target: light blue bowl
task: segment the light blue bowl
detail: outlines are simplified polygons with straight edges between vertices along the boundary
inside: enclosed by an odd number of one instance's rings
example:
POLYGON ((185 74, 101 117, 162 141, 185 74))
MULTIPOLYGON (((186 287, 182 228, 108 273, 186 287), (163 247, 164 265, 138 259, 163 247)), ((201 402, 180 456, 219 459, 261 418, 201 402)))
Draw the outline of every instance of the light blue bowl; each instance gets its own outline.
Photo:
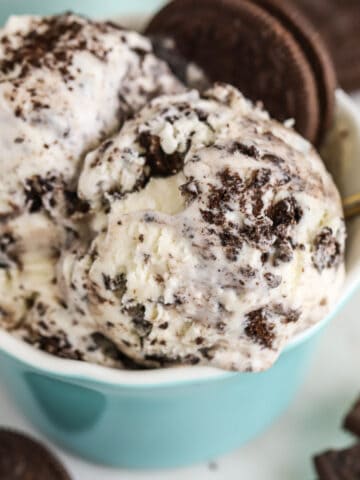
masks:
MULTIPOLYGON (((142 372, 118 371, 94 365, 55 358, 36 350, 0 330, 0 379, 19 407, 33 424, 58 444, 88 459, 108 465, 137 468, 173 467, 203 461, 236 448, 262 432, 283 412, 295 394, 306 372, 311 355, 323 327, 348 299, 359 283, 360 271, 355 238, 348 251, 351 262, 346 286, 341 300, 329 318, 296 339, 286 348, 273 368, 263 373, 229 373, 202 367, 189 367, 142 372)), ((51 13, 71 9, 93 16, 109 16, 148 11, 164 2, 160 0, 128 1, 114 0, 98 1, 53 0, 46 2, 42 0, 0 0, 0 21, 4 22, 11 13, 51 13)), ((340 113, 348 119, 359 138, 360 122, 357 113, 346 95, 338 93, 338 106, 340 113)))
POLYGON ((90 460, 104 464, 132 468, 156 468, 182 466, 209 459, 236 448, 261 432, 273 422, 286 408, 300 384, 307 369, 309 359, 317 340, 317 333, 310 338, 289 349, 269 371, 260 374, 242 373, 219 373, 209 378, 159 382, 144 384, 109 383, 75 375, 58 375, 49 373, 44 357, 44 368, 35 368, 3 352, 0 353, 0 372, 1 378, 14 400, 32 423, 56 443, 90 460))
POLYGON ((0 330, 0 378, 14 401, 32 423, 57 444, 87 459, 106 465, 131 468, 167 468, 187 465, 207 460, 239 447, 266 429, 286 408, 294 396, 306 373, 311 355, 323 328, 348 299, 359 283, 358 280, 347 286, 345 294, 331 316, 294 340, 285 350, 272 368, 262 373, 232 373, 204 367, 185 367, 140 372, 119 371, 95 365, 56 358, 37 350, 0 330))
POLYGON ((107 0, 103 1, 95 0, 0 0, 0 24, 4 24, 7 19, 10 15, 29 14, 37 14, 42 15, 53 14, 67 11, 71 11, 92 17, 104 18, 117 17, 123 15, 127 15, 148 14, 155 11, 167 1, 165 0, 107 0))

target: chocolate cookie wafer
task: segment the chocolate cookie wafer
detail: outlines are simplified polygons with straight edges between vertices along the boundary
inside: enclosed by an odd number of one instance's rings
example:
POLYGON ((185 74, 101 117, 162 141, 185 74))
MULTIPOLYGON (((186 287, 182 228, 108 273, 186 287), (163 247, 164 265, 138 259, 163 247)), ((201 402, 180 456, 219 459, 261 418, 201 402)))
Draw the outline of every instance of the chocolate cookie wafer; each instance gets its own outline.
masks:
POLYGON ((70 476, 57 458, 45 447, 36 441, 21 433, 2 428, 0 431, 0 480, 71 480, 70 476))
POLYGON ((159 35, 155 35, 150 38, 155 55, 165 61, 177 78, 185 85, 189 88, 195 88, 201 92, 210 87, 210 83, 204 72, 193 63, 188 61, 180 52, 174 40, 170 38, 159 35))
POLYGON ((212 80, 228 82, 235 85, 248 97, 254 101, 262 101, 269 112, 280 121, 295 117, 297 130, 310 140, 315 142, 320 120, 316 82, 310 65, 296 40, 280 22, 262 8, 246 0, 175 0, 163 8, 152 20, 147 29, 148 34, 162 34, 174 38, 183 55, 198 64, 212 80))
POLYGON ((360 437, 360 397, 347 415, 344 421, 344 428, 350 432, 360 437))
POLYGON ((319 144, 330 125, 333 117, 335 98, 335 91, 337 83, 333 62, 319 32, 312 27, 307 18, 303 15, 301 11, 290 2, 282 0, 253 0, 259 5, 263 7, 281 21, 283 25, 289 29, 301 46, 312 67, 316 79, 320 112, 320 120, 319 129, 315 143, 319 144))
POLYGON ((319 476, 319 480, 355 480, 360 478, 360 443, 350 448, 338 451, 330 450, 319 455, 314 458, 314 462, 316 470, 319 476))
POLYGON ((360 41, 360 0, 292 0, 303 12, 311 21, 321 34, 330 51, 333 58, 340 86, 350 91, 360 89, 360 50, 358 46, 360 41))
POLYGON ((295 118, 297 130, 310 140, 318 143, 332 116, 335 79, 331 63, 325 49, 311 27, 300 13, 293 11, 282 2, 267 0, 257 0, 253 3, 246 0, 174 0, 155 16, 146 30, 152 34, 156 33, 174 37, 183 55, 199 64, 211 79, 225 81, 234 84, 242 90, 244 94, 253 100, 262 100, 272 115, 280 120, 295 118))

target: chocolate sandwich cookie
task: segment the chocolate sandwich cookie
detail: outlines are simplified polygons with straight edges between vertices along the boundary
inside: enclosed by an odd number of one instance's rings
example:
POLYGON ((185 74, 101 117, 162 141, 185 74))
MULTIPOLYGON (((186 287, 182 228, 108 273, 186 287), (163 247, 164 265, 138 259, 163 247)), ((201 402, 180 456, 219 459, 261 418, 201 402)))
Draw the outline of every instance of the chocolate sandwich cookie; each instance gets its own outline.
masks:
POLYGON ((159 58, 165 61, 175 76, 185 85, 189 88, 195 88, 201 92, 210 87, 210 83, 204 72, 193 63, 188 61, 180 52, 174 40, 160 35, 155 35, 150 38, 152 44, 154 53, 159 58))
POLYGON ((321 34, 333 58, 340 86, 350 91, 360 89, 360 50, 358 47, 360 39, 360 0, 294 0, 295 5, 302 10, 321 34))
POLYGON ((350 411, 347 415, 344 421, 344 428, 350 432, 360 437, 360 397, 358 400, 350 411))
POLYGON ((161 34, 174 38, 183 55, 198 64, 212 80, 219 80, 234 84, 248 97, 254 101, 261 100, 272 115, 279 120, 295 118, 297 130, 312 142, 318 143, 332 116, 335 80, 330 60, 312 28, 302 16, 276 1, 266 0, 257 0, 253 2, 246 0, 174 0, 160 11, 152 20, 147 29, 147 34, 161 34))
POLYGON ((314 464, 320 480, 355 480, 360 478, 360 443, 352 447, 339 451, 330 450, 319 455, 314 458, 314 464))
POLYGON ((72 480, 59 460, 45 447, 36 441, 21 433, 2 428, 0 431, 0 479, 9 480, 72 480))
POLYGON ((337 83, 333 62, 320 34, 317 30, 315 30, 304 15, 290 2, 282 0, 255 0, 257 4, 263 7, 286 26, 298 42, 310 63, 314 73, 317 85, 320 114, 320 122, 316 142, 314 142, 319 144, 331 123, 333 117, 335 98, 335 91, 337 83))

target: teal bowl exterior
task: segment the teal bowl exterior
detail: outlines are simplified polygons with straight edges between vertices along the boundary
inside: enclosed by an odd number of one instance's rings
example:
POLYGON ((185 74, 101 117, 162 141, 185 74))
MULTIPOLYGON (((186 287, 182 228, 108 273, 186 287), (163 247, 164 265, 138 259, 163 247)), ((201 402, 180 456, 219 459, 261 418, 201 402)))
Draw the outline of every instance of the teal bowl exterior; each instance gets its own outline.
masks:
POLYGON ((173 383, 141 385, 115 385, 67 376, 57 376, 32 367, 8 354, 0 352, 0 378, 14 401, 36 427, 59 445, 92 461, 108 465, 131 468, 166 468, 187 465, 207 460, 238 447, 264 430, 282 413, 294 396, 304 376, 319 333, 318 332, 283 353, 272 369, 262 373, 220 373, 218 378, 193 380, 173 383))
POLYGON ((155 11, 167 1, 165 0, 107 0, 103 1, 95 0, 0 0, 0 24, 4 24, 7 19, 10 15, 29 14, 35 14, 44 15, 58 13, 66 11, 72 11, 95 18, 106 18, 115 17, 123 15, 145 15, 155 11))

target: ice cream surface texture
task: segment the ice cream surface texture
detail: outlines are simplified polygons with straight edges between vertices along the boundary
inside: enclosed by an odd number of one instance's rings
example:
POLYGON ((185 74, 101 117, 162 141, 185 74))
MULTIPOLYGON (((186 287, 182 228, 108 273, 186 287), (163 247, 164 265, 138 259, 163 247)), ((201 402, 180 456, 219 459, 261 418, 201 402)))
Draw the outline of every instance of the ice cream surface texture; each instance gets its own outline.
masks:
POLYGON ((90 204, 96 236, 86 252, 65 254, 65 284, 84 301, 83 312, 94 319, 99 330, 135 361, 150 366, 181 364, 209 364, 226 369, 246 371, 268 369, 291 337, 322 319, 336 299, 344 277, 343 257, 345 232, 339 195, 321 160, 312 147, 292 130, 270 119, 265 112, 253 106, 235 89, 227 85, 217 85, 201 96, 195 91, 155 99, 124 125, 120 132, 86 157, 79 181, 79 197, 90 204))
MULTIPOLYGON (((82 234, 81 218, 88 206, 80 202, 76 194, 77 179, 84 155, 114 131, 118 130, 123 122, 152 98, 162 93, 172 93, 183 90, 183 86, 171 73, 167 65, 154 55, 150 41, 142 36, 109 23, 93 22, 71 14, 52 17, 12 17, 0 33, 0 167, 1 171, 0 194, 0 249, 2 258, 0 276, 0 323, 8 328, 23 327, 31 323, 31 339, 35 338, 36 331, 40 330, 43 337, 42 347, 57 354, 67 342, 67 336, 74 338, 74 319, 49 321, 48 307, 53 312, 57 304, 60 309, 58 319, 63 319, 69 314, 62 308, 66 303, 54 286, 56 264, 62 247, 82 234), (33 321, 36 307, 47 317, 46 327, 42 321, 33 321)), ((65 348, 69 356, 82 357, 75 344, 65 348)))
MULTIPOLYGON (((0 34, 0 118, 1 126, 0 149, 7 154, 2 156, 0 165, 2 174, 0 214, 7 214, 23 208, 24 204, 32 211, 37 210, 41 203, 50 212, 56 208, 57 195, 64 190, 71 190, 84 154, 112 131, 116 130, 125 118, 132 114, 154 96, 182 89, 165 64, 153 56, 150 42, 139 34, 121 29, 111 24, 91 22, 80 17, 69 14, 60 16, 44 18, 28 17, 12 17, 0 34), (39 200, 39 193, 47 192, 39 200)), ((67 208, 74 208, 74 203, 71 194, 66 191, 67 208)))
POLYGON ((334 304, 343 281, 345 230, 339 194, 316 151, 292 129, 272 120, 261 108, 251 104, 234 87, 218 83, 204 93, 185 90, 162 61, 153 56, 151 43, 142 36, 105 23, 94 23, 72 15, 47 18, 14 18, 2 33, 0 100, 3 104, 0 121, 6 125, 0 136, 3 152, 1 190, 1 251, 3 263, 0 290, 1 324, 28 342, 57 355, 120 367, 125 359, 144 367, 205 364, 230 370, 259 371, 270 367, 291 337, 321 320, 334 304), (39 49, 39 61, 32 53, 35 41, 39 49))

